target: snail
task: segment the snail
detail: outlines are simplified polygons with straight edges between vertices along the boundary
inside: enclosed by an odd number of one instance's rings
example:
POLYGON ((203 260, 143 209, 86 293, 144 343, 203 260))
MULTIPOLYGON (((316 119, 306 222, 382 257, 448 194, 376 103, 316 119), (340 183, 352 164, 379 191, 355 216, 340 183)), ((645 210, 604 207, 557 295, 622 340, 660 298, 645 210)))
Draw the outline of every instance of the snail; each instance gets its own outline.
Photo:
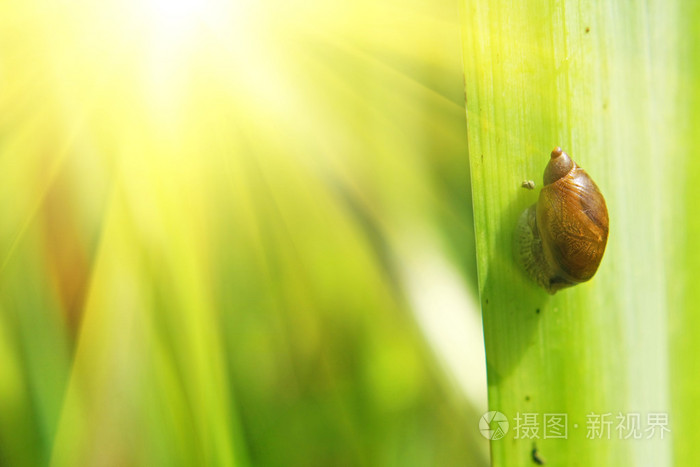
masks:
POLYGON ((603 195, 588 174, 573 161, 561 148, 557 147, 552 151, 550 160, 544 172, 544 184, 537 202, 522 212, 517 225, 515 237, 515 252, 517 260, 531 278, 551 294, 563 289, 591 279, 597 270, 603 256, 607 242, 609 222, 607 208, 603 195))

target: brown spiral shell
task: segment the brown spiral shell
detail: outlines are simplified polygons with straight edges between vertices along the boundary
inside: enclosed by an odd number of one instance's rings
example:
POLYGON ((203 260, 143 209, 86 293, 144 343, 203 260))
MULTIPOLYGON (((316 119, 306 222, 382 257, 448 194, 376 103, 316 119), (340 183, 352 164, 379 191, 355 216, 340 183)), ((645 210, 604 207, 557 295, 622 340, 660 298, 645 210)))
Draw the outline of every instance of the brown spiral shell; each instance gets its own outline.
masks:
POLYGON ((590 279, 596 272, 603 256, 607 242, 609 222, 607 208, 603 195, 588 174, 573 161, 561 148, 557 147, 552 151, 550 160, 544 172, 544 184, 537 203, 526 209, 521 216, 516 229, 516 255, 519 263, 536 282, 552 294, 563 288, 572 286, 590 279))

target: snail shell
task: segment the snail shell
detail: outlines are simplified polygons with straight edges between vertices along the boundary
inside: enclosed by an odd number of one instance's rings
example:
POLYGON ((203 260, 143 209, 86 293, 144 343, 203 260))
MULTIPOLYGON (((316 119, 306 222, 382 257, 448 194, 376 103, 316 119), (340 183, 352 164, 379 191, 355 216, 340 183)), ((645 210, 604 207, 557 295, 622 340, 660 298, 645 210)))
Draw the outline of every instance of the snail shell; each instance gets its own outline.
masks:
POLYGON ((558 146, 552 151, 550 160, 544 172, 544 184, 537 203, 524 210, 517 224, 515 252, 519 263, 534 280, 552 295, 561 289, 589 280, 595 273, 601 261, 607 243, 609 220, 605 201, 594 181, 558 146))

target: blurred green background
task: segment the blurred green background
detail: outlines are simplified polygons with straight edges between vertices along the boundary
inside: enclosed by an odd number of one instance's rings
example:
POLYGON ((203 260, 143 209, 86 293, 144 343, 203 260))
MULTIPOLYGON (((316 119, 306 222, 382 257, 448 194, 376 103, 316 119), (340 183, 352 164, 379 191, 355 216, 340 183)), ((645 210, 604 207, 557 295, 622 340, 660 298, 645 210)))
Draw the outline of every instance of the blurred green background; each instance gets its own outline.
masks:
POLYGON ((156 0, 32 1, 0 3, 0 466, 255 465, 267 466, 398 465, 480 466, 488 463, 487 443, 478 432, 477 418, 486 410, 486 378, 477 292, 458 11, 458 3, 445 0, 325 2, 156 0))

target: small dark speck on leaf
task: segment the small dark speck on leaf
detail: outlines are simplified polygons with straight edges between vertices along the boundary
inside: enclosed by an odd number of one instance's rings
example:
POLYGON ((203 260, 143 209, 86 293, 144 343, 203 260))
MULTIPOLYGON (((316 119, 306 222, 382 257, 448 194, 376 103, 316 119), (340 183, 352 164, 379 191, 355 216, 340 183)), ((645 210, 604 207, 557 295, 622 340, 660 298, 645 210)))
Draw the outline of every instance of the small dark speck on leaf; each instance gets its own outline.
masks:
POLYGON ((531 453, 533 462, 538 465, 544 465, 545 461, 540 457, 537 448, 533 444, 533 448, 531 453))
POLYGON ((525 396, 525 401, 530 401, 530 396, 528 395, 525 396))
POLYGON ((538 307, 536 310, 537 315, 538 314, 540 313, 540 309, 538 307))
POLYGON ((590 32, 590 27, 586 27, 585 32, 588 33, 590 32))
POLYGON ((488 299, 485 299, 485 303, 487 306, 489 302, 488 299))

